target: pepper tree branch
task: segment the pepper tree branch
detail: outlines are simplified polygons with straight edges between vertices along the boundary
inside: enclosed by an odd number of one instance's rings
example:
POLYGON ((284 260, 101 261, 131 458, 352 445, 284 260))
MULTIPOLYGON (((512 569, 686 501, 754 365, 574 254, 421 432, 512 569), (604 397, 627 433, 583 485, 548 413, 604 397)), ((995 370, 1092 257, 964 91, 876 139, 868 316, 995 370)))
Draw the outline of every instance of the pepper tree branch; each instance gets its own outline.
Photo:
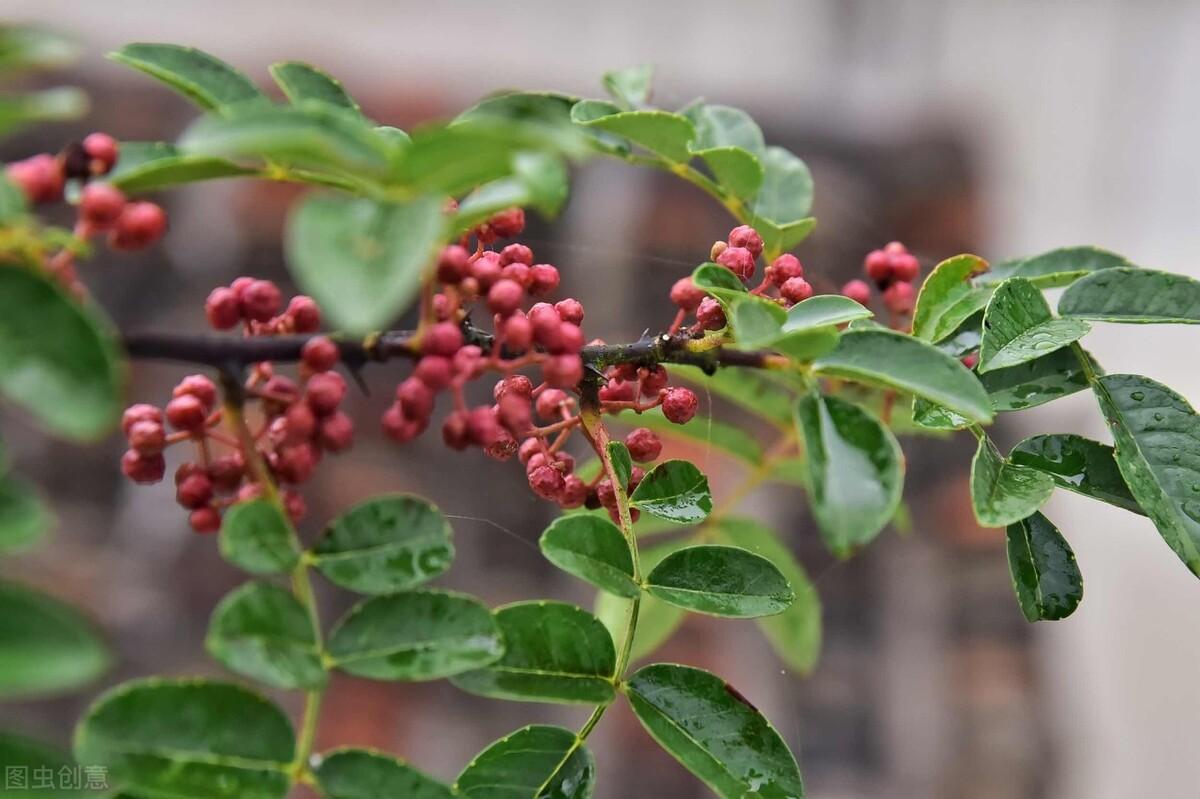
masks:
MULTIPOLYGON (((263 336, 242 338, 215 334, 194 334, 159 332, 136 332, 123 335, 123 344, 130 358, 137 360, 164 360, 204 365, 223 370, 239 370, 247 365, 263 361, 299 362, 304 344, 316 335, 263 336)), ((585 346, 580 354, 585 365, 595 370, 618 364, 652 365, 657 364, 693 365, 710 374, 723 365, 757 368, 782 368, 788 359, 769 351, 743 351, 693 338, 685 334, 661 334, 625 344, 598 344, 585 346)), ((369 363, 420 356, 413 331, 387 331, 357 339, 330 334, 340 350, 342 362, 353 370, 369 363)), ((467 322, 462 326, 466 343, 478 345, 486 351, 492 346, 492 336, 467 322)))

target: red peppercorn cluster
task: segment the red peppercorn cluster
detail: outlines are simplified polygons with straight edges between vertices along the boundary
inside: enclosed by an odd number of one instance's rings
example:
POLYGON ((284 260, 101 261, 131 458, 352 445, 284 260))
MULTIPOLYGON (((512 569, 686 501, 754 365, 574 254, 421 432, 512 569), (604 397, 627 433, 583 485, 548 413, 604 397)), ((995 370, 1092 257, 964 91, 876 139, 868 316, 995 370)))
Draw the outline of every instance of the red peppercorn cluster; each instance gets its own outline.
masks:
MULTIPOLYGON (((164 410, 148 404, 132 405, 125 413, 122 426, 130 447, 121 460, 124 473, 136 483, 156 483, 164 477, 166 466, 163 451, 174 443, 191 442, 196 457, 178 467, 175 476, 177 502, 190 512, 189 521, 195 532, 206 533, 217 531, 224 507, 261 495, 263 477, 283 486, 281 496, 288 514, 296 521, 305 514, 305 501, 295 488, 309 480, 324 454, 342 452, 353 444, 354 423, 340 408, 347 391, 346 381, 334 369, 340 358, 338 346, 326 336, 314 336, 305 343, 296 380, 276 372, 272 363, 256 363, 246 381, 245 435, 228 428, 225 410, 217 406, 217 387, 205 375, 186 376, 175 388, 164 410)), ((241 325, 245 336, 314 332, 320 325, 320 308, 309 296, 295 296, 284 309, 281 291, 271 281, 243 277, 211 292, 204 308, 212 327, 222 331, 241 325)))
MULTIPOLYGON (((871 251, 864 260, 864 272, 869 281, 881 292, 885 308, 895 317, 907 317, 913 312, 916 295, 915 283, 920 271, 919 261, 901 242, 893 241, 882 248, 871 251)), ((869 305, 871 297, 871 286, 865 281, 858 279, 848 282, 842 289, 842 294, 864 305, 869 305)))
MULTIPOLYGON (((104 133, 92 133, 79 142, 71 143, 56 156, 45 152, 7 165, 5 177, 21 190, 31 204, 49 204, 63 201, 71 184, 78 186, 78 210, 74 233, 77 238, 87 240, 106 233, 108 244, 114 250, 135 250, 147 247, 162 237, 167 227, 167 216, 161 207, 152 202, 127 200, 123 193, 111 184, 93 181, 109 173, 118 161, 119 145, 114 138, 104 133)), ((84 291, 76 274, 72 251, 64 248, 47 260, 46 269, 77 296, 84 291)))

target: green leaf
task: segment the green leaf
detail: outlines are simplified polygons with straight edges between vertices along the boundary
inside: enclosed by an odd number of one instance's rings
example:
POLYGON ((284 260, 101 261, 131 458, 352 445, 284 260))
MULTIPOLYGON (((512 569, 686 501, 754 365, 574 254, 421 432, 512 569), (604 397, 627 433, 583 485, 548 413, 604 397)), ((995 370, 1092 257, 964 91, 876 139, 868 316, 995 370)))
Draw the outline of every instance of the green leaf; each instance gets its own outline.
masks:
POLYGON ((8 24, 0 28, 0 73, 10 74, 26 70, 40 70, 66 67, 79 57, 80 47, 77 41, 55 30, 32 25, 16 25, 8 24))
POLYGON ((85 790, 82 785, 84 774, 67 753, 38 741, 14 734, 0 731, 0 763, 4 770, 4 796, 8 799, 90 799, 99 795, 91 790, 85 790), (81 778, 76 788, 71 781, 59 779, 65 768, 65 773, 73 776, 78 773, 81 778), (50 775, 49 780, 38 778, 43 775, 50 775))
MULTIPOLYGON (((1088 387, 1086 375, 1074 353, 1069 349, 1063 349, 1038 359, 1005 369, 1000 369, 980 375, 980 380, 987 391, 994 410, 1000 412, 1015 411, 1037 406, 1082 390, 1088 387)), ((1093 369, 1100 372, 1099 367, 1093 362, 1093 369)))
POLYGON ((0 462, 0 554, 15 552, 26 549, 39 539, 54 522, 54 514, 39 498, 30 484, 13 476, 3 476, 3 464, 0 462))
POLYGON ((1116 462, 1130 492, 1154 523, 1160 534, 1194 574, 1200 575, 1200 445, 1200 420, 1186 400, 1167 387, 1143 376, 1118 374, 1098 377, 1093 383, 1093 390, 1114 437, 1116 462))
POLYGON ((977 450, 971 466, 971 499, 976 519, 983 527, 1000 527, 1015 523, 1035 513, 1048 499, 1054 488, 1054 481, 1044 472, 1006 461, 987 435, 980 435, 977 450))
POLYGON ((295 105, 309 100, 322 102, 361 114, 359 106, 344 89, 340 82, 318 68, 303 62, 291 61, 272 64, 269 69, 272 76, 289 100, 295 105))
POLYGON ((1048 304, 1039 289, 1029 280, 1022 278, 1012 278, 997 286, 985 312, 978 370, 982 373, 1010 367, 1042 357, 1082 338, 1091 329, 1087 323, 1076 319, 1054 319, 1048 304))
POLYGON ((451 527, 439 509, 421 498, 409 495, 382 495, 358 504, 332 521, 312 551, 313 564, 336 585, 359 593, 382 594, 416 586, 442 573, 449 567, 454 555, 451 527))
POLYGON ((266 106, 243 109, 226 117, 203 117, 188 128, 179 140, 179 148, 184 154, 278 164, 376 180, 382 179, 390 169, 395 143, 377 134, 372 125, 353 113, 321 102, 307 101, 298 106, 266 106))
POLYGON ((762 155, 765 149, 765 142, 761 129, 748 113, 733 107, 696 101, 679 112, 692 121, 697 134, 693 146, 696 152, 717 148, 737 147, 757 157, 762 155))
POLYGON ((226 159, 208 156, 183 154, 173 145, 161 142, 121 142, 120 157, 116 166, 106 179, 122 191, 133 193, 156 190, 189 182, 259 174, 257 170, 241 166, 226 159))
POLYGON ((784 332, 805 331, 835 325, 845 324, 855 320, 869 318, 874 315, 871 311, 853 300, 840 295, 827 294, 814 296, 800 302, 790 308, 783 326, 784 332))
POLYGON ((293 210, 286 231, 285 250, 291 270, 302 287, 317 299, 336 326, 353 333, 364 333, 384 328, 405 310, 418 291, 422 272, 431 261, 442 238, 443 224, 441 201, 432 195, 403 203, 379 203, 368 199, 337 196, 311 196, 293 210))
POLYGON ((935 343, 952 334, 970 317, 986 305, 991 294, 991 290, 973 287, 970 280, 972 276, 985 272, 988 268, 987 262, 975 255, 963 254, 948 259, 938 264, 925 280, 918 295, 913 318, 913 336, 935 343))
POLYGON ((620 530, 607 518, 584 514, 558 517, 542 534, 539 545, 544 556, 562 570, 613 594, 626 597, 636 597, 641 592, 633 577, 632 556, 628 544, 620 530))
POLYGON ((251 573, 258 574, 272 574, 288 572, 295 566, 300 554, 297 548, 290 522, 276 505, 266 500, 253 500, 234 504, 226 513, 222 522, 219 540, 221 555, 230 562, 251 573))
POLYGON ((972 352, 977 351, 982 339, 982 326, 983 312, 982 307, 979 311, 969 317, 954 331, 947 337, 936 343, 937 347, 953 357, 960 358, 972 352))
POLYGON ((15 130, 28 125, 46 122, 72 120, 83 116, 89 108, 88 96, 80 89, 72 87, 59 87, 45 90, 14 95, 0 95, 0 135, 8 134, 15 130))
POLYGON ((47 595, 14 583, 0 582, 0 699, 54 694, 77 688, 94 680, 109 667, 109 653, 92 626, 76 609, 47 595))
POLYGON ((622 485, 627 485, 631 479, 633 463, 632 458, 626 445, 620 441, 610 441, 607 446, 607 451, 618 481, 622 485))
POLYGON ((540 600, 516 603, 497 609, 493 615, 504 639, 504 656, 485 668, 465 672, 452 678, 452 682, 461 689, 480 695, 509 700, 583 704, 606 704, 614 698, 613 677, 616 665, 616 653, 612 639, 606 627, 593 614, 567 603, 540 600))
POLYGON ((765 171, 762 186, 753 204, 755 219, 763 218, 779 225, 785 225, 803 220, 811 210, 813 195, 813 180, 808 167, 803 161, 784 148, 776 146, 769 146, 764 148, 759 158, 765 171))
POLYGON ((125 371, 109 324, 89 308, 85 308, 47 277, 17 265, 0 266, 0 393, 39 418, 53 433, 88 441, 105 434, 118 420, 124 391, 125 371))
POLYGON ((1113 268, 1137 266, 1123 257, 1100 248, 1089 246, 1079 246, 1058 249, 1032 257, 1006 261, 995 266, 992 271, 980 277, 977 283, 998 283, 1011 277, 1022 277, 1031 280, 1037 287, 1042 289, 1066 286, 1083 276, 1093 272, 1113 268))
POLYGON ((803 783, 795 759, 778 733, 753 705, 721 678, 699 669, 669 664, 655 664, 642 668, 629 680, 626 690, 635 714, 658 743, 723 799, 742 799, 753 796, 789 799, 804 797, 803 783))
POLYGON ((737 367, 724 367, 707 376, 699 367, 671 365, 670 372, 672 377, 681 378, 727 400, 741 409, 752 413, 776 425, 790 430, 792 423, 793 394, 760 374, 760 370, 737 367))
POLYGON ((912 407, 912 420, 915 425, 929 430, 944 431, 952 431, 964 429, 972 423, 966 418, 943 407, 930 402, 920 397, 914 397, 912 407))
POLYGON ((822 634, 821 603, 815 588, 801 565, 771 529, 752 519, 740 517, 727 517, 716 523, 717 540, 751 551, 768 560, 783 574, 795 593, 795 600, 785 611, 756 621, 779 656, 792 668, 804 675, 811 673, 819 657, 822 634))
MULTIPOLYGON (((571 105, 569 117, 574 123, 584 125, 606 116, 619 113, 623 110, 619 105, 606 101, 584 99, 571 105)), ((610 136, 614 141, 619 138, 602 132, 598 133, 603 136, 610 136)), ((623 139, 619 139, 625 144, 625 150, 629 150, 629 143, 623 139)))
POLYGON ((739 147, 720 147, 711 149, 693 150, 694 154, 702 158, 719 184, 741 200, 749 200, 756 196, 763 184, 765 172, 761 164, 753 154, 739 147))
MULTIPOLYGON (((658 599, 649 594, 644 594, 641 600, 637 624, 631 651, 631 661, 636 661, 652 653, 674 633, 687 615, 683 609, 658 599)), ((596 615, 608 629, 616 644, 620 645, 627 624, 631 600, 608 593, 599 592, 594 607, 596 615)), ((681 539, 642 549, 638 555, 642 570, 650 571, 670 554, 696 542, 687 539, 681 539)))
POLYGON ((768 560, 740 547, 713 545, 685 547, 670 554, 651 571, 646 580, 646 591, 660 599, 691 611, 720 616, 750 618, 777 614, 786 610, 796 597, 785 576, 768 560))
POLYGON ((770 345, 780 337, 782 326, 787 317, 784 309, 774 302, 752 294, 746 294, 734 299, 729 306, 729 320, 733 328, 737 346, 748 349, 755 349, 770 345))
POLYGON ((217 660, 234 672, 285 690, 315 690, 326 684, 327 675, 321 662, 320 651, 308 614, 290 592, 268 583, 250 582, 229 593, 214 609, 205 643, 207 651, 217 660))
POLYGON ((425 681, 446 677, 490 664, 501 657, 505 648, 500 631, 487 607, 470 596, 443 591, 418 590, 371 598, 360 603, 338 622, 330 635, 327 650, 337 667, 351 674, 381 680, 425 681))
POLYGON ((224 62, 197 49, 170 44, 134 43, 109 54, 110 58, 145 73, 175 89, 203 109, 223 113, 248 104, 266 104, 268 100, 248 77, 224 62))
POLYGON ((492 743, 472 760, 458 777, 454 787, 458 794, 469 799, 588 799, 593 795, 595 779, 595 763, 590 753, 572 731, 548 725, 530 725, 492 743))
POLYGON ((1061 316, 1111 322, 1138 323, 1167 323, 1200 324, 1200 281, 1178 274, 1133 268, 1113 268, 1087 275, 1070 286, 1059 300, 1058 309, 1061 316))
POLYGON ((28 203, 23 191, 4 175, 0 173, 0 224, 9 224, 19 219, 28 212, 28 203))
POLYGON ((171 680, 152 678, 127 682, 106 693, 92 705, 75 730, 74 753, 79 763, 106 767, 110 787, 148 796, 168 796, 174 799, 282 799, 290 786, 289 769, 296 743, 288 719, 280 709, 265 698, 240 686, 198 679, 171 680))
POLYGON ((1008 526, 1006 536, 1008 560, 1015 590, 1022 611, 1028 621, 1059 620, 1068 617, 1081 601, 1083 592, 1082 577, 1072 550, 1057 528, 1040 512, 1008 526))
POLYGON ((756 439, 739 426, 715 420, 710 417, 698 414, 685 424, 679 425, 666 419, 659 408, 636 415, 617 422, 646 427, 664 436, 679 440, 694 441, 720 450, 753 466, 758 465, 762 458, 762 447, 756 439))
POLYGON ((809 217, 781 225, 766 219, 755 217, 753 223, 763 239, 764 243, 764 252, 768 254, 777 254, 791 250, 809 236, 816 226, 816 218, 809 217))
POLYGON ((682 524, 694 524, 704 520, 712 510, 712 500, 707 479, 695 465, 683 460, 670 460, 659 463, 647 473, 630 498, 631 504, 652 515, 670 521, 682 524))
POLYGON ((725 304, 748 295, 747 289, 740 279, 728 268, 709 262, 699 266, 693 271, 692 278, 695 285, 709 293, 725 304))
POLYGON ((618 135, 672 162, 685 164, 690 158, 689 144, 695 138, 695 129, 688 119, 680 115, 658 110, 622 111, 586 121, 577 120, 580 124, 618 135))
POLYGON ((329 799, 380 799, 387 797, 410 799, 454 799, 456 793, 449 787, 396 758, 377 752, 360 749, 342 748, 322 755, 314 773, 323 795, 329 799))
POLYGON ((633 66, 604 73, 602 81, 605 89, 616 102, 626 109, 634 109, 644 105, 649 98, 654 70, 653 64, 633 66))
POLYGON ((814 362, 814 370, 819 374, 849 379, 894 389, 926 398, 976 422, 985 423, 992 421, 993 414, 988 397, 978 379, 955 358, 913 337, 884 330, 851 330, 842 334, 836 349, 814 362))
POLYGON ((796 425, 804 443, 808 466, 806 484, 813 512, 827 547, 838 557, 846 558, 877 536, 892 517, 900 501, 903 483, 903 456, 895 437, 877 418, 859 406, 841 399, 810 394, 801 398, 797 404, 796 425))
POLYGON ((1142 515, 1146 514, 1130 492, 1116 463, 1113 447, 1074 434, 1046 434, 1033 436, 1022 441, 1012 451, 1009 458, 1012 463, 1033 468, 1048 474, 1058 486, 1108 503, 1142 515))

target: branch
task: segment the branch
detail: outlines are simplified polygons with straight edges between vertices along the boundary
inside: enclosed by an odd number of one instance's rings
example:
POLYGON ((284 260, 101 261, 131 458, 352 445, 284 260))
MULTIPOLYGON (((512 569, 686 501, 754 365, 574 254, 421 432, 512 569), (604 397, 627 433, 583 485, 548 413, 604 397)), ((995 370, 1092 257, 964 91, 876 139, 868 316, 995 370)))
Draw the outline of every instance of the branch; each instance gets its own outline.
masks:
MULTIPOLYGON (((316 335, 265 336, 239 338, 231 335, 146 332, 124 334, 123 344, 130 358, 137 360, 164 360, 204 365, 223 370, 237 370, 260 361, 299 362, 304 344, 316 335)), ((781 368, 788 360, 771 351, 746 351, 720 346, 682 334, 661 334, 625 344, 599 344, 585 346, 580 354, 586 366, 599 370, 618 364, 652 365, 657 364, 693 365, 710 374, 721 366, 739 366, 755 368, 781 368)), ((419 351, 414 345, 414 331, 388 331, 355 339, 332 334, 328 336, 338 345, 343 363, 353 370, 367 363, 419 357, 419 351)), ((463 328, 466 341, 488 350, 492 344, 492 336, 464 322, 463 328)))

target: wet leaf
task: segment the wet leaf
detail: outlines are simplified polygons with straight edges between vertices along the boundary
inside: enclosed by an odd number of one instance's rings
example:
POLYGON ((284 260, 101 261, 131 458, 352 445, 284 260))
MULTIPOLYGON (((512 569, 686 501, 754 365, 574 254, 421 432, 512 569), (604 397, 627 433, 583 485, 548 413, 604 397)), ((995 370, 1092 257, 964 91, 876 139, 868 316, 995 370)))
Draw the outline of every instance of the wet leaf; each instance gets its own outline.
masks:
POLYGON ((991 294, 990 290, 975 287, 969 278, 987 271, 988 263, 975 255, 961 254, 941 262, 933 269, 923 283, 917 298, 913 320, 913 335, 924 340, 936 343, 951 335, 969 318, 985 307, 991 294))
POLYGON ((150 796, 169 796, 173 799, 281 799, 287 792, 291 781, 287 772, 294 755, 295 739, 285 713, 265 698, 239 686, 199 679, 175 680, 152 678, 125 683, 103 695, 89 710, 75 731, 75 757, 79 763, 106 767, 109 787, 150 796))
POLYGON ((453 799, 456 795, 452 789, 400 760, 378 752, 361 749, 344 748, 322 754, 314 773, 323 795, 329 799, 380 799, 384 797, 403 797, 407 799, 453 799))
POLYGON ((712 499, 706 476, 694 465, 684 460, 669 460, 660 463, 648 472, 630 497, 631 504, 652 515, 670 521, 682 524, 693 524, 704 520, 712 510, 712 499))
POLYGON ((827 294, 814 296, 800 302, 788 309, 787 316, 782 328, 786 332, 810 330, 831 325, 843 324, 859 319, 869 318, 873 316, 872 312, 852 299, 839 295, 827 294))
POLYGON ((697 367, 672 365, 669 372, 673 378, 679 377, 729 401, 743 410, 754 414, 778 426, 790 428, 792 424, 792 409, 794 402, 794 393, 760 374, 761 370, 737 367, 723 367, 711 375, 707 375, 697 367))
POLYGON ((666 419, 657 407, 636 416, 631 416, 618 422, 649 428, 665 438, 697 442, 706 448, 711 447, 734 457, 749 465, 758 465, 762 458, 762 447, 757 439, 740 426, 716 420, 709 416, 698 414, 685 424, 678 425, 666 419))
POLYGON ((232 671, 284 690, 313 690, 325 685, 327 676, 320 657, 320 651, 308 613, 289 591, 267 583, 250 582, 229 593, 214 609, 205 644, 208 652, 232 671))
POLYGON ((588 612, 567 603, 541 600, 517 603, 496 609, 494 617, 504 639, 504 656, 485 668, 465 672, 450 679, 457 687, 472 693, 507 700, 586 704, 606 704, 614 698, 613 677, 616 664, 616 654, 612 638, 603 624, 588 612))
POLYGON ((1020 277, 1029 279, 1039 288, 1045 289, 1069 285, 1079 278, 1092 272, 1113 268, 1136 266, 1123 257, 1100 248, 1089 246, 1078 246, 1057 249, 1033 257, 1006 261, 997 265, 989 272, 979 277, 976 282, 981 284, 1001 282, 1011 277, 1020 277))
POLYGON ((1072 285, 1059 300, 1058 309, 1062 316, 1110 322, 1139 323, 1169 323, 1200 324, 1200 282, 1183 275, 1133 268, 1113 268, 1087 275, 1072 285))
POLYGON ((626 691, 635 713, 652 737, 722 799, 741 799, 751 796, 791 799, 805 796, 802 781, 795 759, 775 729, 742 695, 717 676, 695 668, 666 664, 654 664, 639 670, 628 682, 626 691))
POLYGON ((696 137, 694 127, 686 117, 659 110, 621 111, 581 122, 576 116, 580 124, 618 135, 672 162, 683 163, 690 159, 689 143, 696 137))
POLYGON ((1073 551, 1056 527, 1041 513, 1034 514, 1007 527, 1007 549, 1010 572, 1021 609, 1028 621, 1058 620, 1069 616, 1081 602, 1083 590, 1082 579, 1073 551))
POLYGON ((978 372, 983 373, 1017 365, 1045 356, 1082 338, 1091 329, 1087 323, 1077 319, 1053 319, 1048 303, 1032 282, 1022 278, 1011 278, 998 286, 988 304, 984 318, 978 372))
MULTIPOLYGON (((650 654, 665 642, 678 628, 686 616, 686 612, 681 608, 658 599, 644 592, 640 604, 638 620, 631 652, 631 662, 636 661, 650 654)), ((605 624, 618 647, 622 644, 628 618, 630 599, 602 592, 597 595, 594 607, 596 616, 605 624)), ((649 572, 668 555, 696 542, 688 538, 641 549, 639 559, 643 572, 649 572)))
POLYGON ((712 615, 745 618, 773 615, 785 611, 796 597, 786 578, 769 560, 740 547, 711 545, 701 545, 680 549, 667 556, 646 577, 646 590, 653 596, 688 610, 712 615))
POLYGON ((753 154, 739 147, 719 147, 710 149, 694 150, 693 153, 703 159, 719 185, 740 199, 747 200, 753 198, 761 188, 764 178, 764 170, 761 164, 753 154))
POLYGON ((629 451, 625 444, 619 441, 610 441, 607 446, 607 451, 619 484, 628 485, 632 472, 632 459, 629 451))
POLYGON ((383 680, 425 681, 447 677, 494 663, 504 652, 502 635, 489 610, 475 598, 444 591, 418 590, 371 598, 360 603, 341 619, 330 634, 327 650, 338 668, 357 676, 383 680))
POLYGON ((220 532, 219 545, 222 556, 232 563, 254 574, 284 573, 292 569, 300 556, 290 522, 274 503, 262 499, 236 503, 225 513, 220 532))
POLYGON ((469 799, 585 799, 592 796, 595 780, 595 764, 591 754, 572 731, 548 725, 530 725, 494 742, 475 757, 459 776, 454 787, 458 794, 469 799))
POLYGON ((561 569, 606 591, 623 597, 635 597, 641 592, 633 577, 632 556, 624 535, 608 518, 584 514, 558 517, 542 534, 539 545, 545 557, 561 569))
MULTIPOLYGON (((1048 355, 1010 368, 994 370, 978 377, 987 391, 993 407, 997 412, 1015 411, 1033 407, 1070 395, 1087 388, 1087 378, 1074 352, 1069 349, 1062 349, 1048 355)), ((1093 370, 1100 370, 1093 360, 1093 370)))
POLYGON ((1047 474, 1028 467, 1007 462, 988 437, 981 434, 971 469, 971 497, 976 519, 983 527, 1000 527, 1015 523, 1033 514, 1046 502, 1054 488, 1054 482, 1047 474))
POLYGON ((1072 434, 1047 434, 1033 436, 1020 442, 1010 454, 1010 461, 1016 464, 1033 468, 1048 474, 1058 486, 1117 506, 1142 515, 1146 515, 1128 489, 1117 465, 1113 447, 1072 434))

